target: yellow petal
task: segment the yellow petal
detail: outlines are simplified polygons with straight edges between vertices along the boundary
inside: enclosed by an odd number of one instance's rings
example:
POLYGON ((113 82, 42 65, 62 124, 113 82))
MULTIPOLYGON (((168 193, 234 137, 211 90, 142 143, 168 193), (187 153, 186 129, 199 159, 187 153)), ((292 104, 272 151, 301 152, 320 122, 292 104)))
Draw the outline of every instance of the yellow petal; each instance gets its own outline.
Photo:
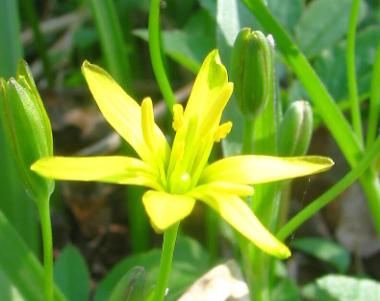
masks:
POLYGON ((49 178, 63 180, 88 181, 95 181, 122 184, 128 184, 146 186, 156 189, 162 189, 157 181, 155 171, 151 169, 149 165, 140 160, 134 158, 118 156, 111 156, 107 157, 47 157, 39 160, 32 165, 31 169, 40 175, 49 178))
POLYGON ((214 138, 215 142, 219 142, 227 136, 230 132, 232 128, 233 123, 229 121, 220 125, 216 131, 215 136, 214 138))
POLYGON ((204 109, 210 107, 220 95, 220 93, 228 83, 228 77, 226 69, 220 60, 220 59, 217 49, 208 54, 202 65, 194 83, 185 111, 185 118, 190 119, 190 115, 197 115, 206 113, 204 109))
POLYGON ((244 236, 265 252, 280 258, 288 258, 291 254, 288 248, 276 238, 266 229, 252 212, 251 210, 245 202, 235 195, 227 194, 217 194, 213 193, 211 194, 199 194, 197 197, 206 203, 221 215, 222 218, 244 236))
POLYGON ((173 107, 173 119, 172 126, 175 131, 176 131, 182 126, 183 122, 183 106, 180 104, 175 104, 173 107))
POLYGON ((223 111, 233 90, 233 85, 229 82, 226 69, 221 62, 217 51, 213 50, 205 59, 196 78, 192 91, 182 118, 180 110, 180 107, 176 107, 178 112, 176 112, 175 119, 173 124, 176 129, 176 135, 173 144, 173 150, 171 154, 168 172, 168 179, 174 179, 170 186, 175 186, 175 179, 178 176, 187 172, 197 176, 192 181, 197 182, 201 171, 207 162, 209 156, 215 139, 223 138, 223 134, 227 134, 228 126, 223 126, 221 134, 218 130, 221 117, 223 111), (178 154, 183 155, 183 160, 178 160, 178 154), (184 145, 184 152, 181 151, 184 145), (173 172, 174 177, 170 176, 173 172))
MULTIPOLYGON (((98 66, 89 63, 85 61, 82 66, 82 70, 92 94, 100 109, 103 115, 111 125, 135 150, 142 159, 146 161, 152 161, 151 151, 145 141, 143 135, 141 121, 141 108, 112 78, 108 73, 98 66)), ((160 154, 164 154, 167 157, 169 153, 169 147, 164 135, 154 122, 154 131, 156 139, 156 146, 160 154)), ((167 158, 162 158, 166 161, 167 158)))
POLYGON ((280 157, 262 156, 249 155, 245 156, 238 156, 225 158, 213 163, 205 168, 200 179, 200 183, 206 183, 214 181, 225 181, 244 184, 256 184, 282 180, 314 174, 327 170, 333 165, 333 161, 327 157, 315 156, 293 157, 280 157))
POLYGON ((220 182, 216 181, 218 182, 210 182, 206 184, 200 185, 199 185, 193 189, 190 193, 206 193, 210 191, 217 193, 222 193, 233 194, 239 196, 250 196, 254 193, 254 189, 252 186, 243 184, 227 182, 220 182))
POLYGON ((143 203, 145 207, 147 213, 150 219, 152 224, 157 230, 162 231, 184 218, 191 213, 195 203, 194 199, 190 197, 182 195, 175 195, 151 190, 147 192, 143 195, 143 203))

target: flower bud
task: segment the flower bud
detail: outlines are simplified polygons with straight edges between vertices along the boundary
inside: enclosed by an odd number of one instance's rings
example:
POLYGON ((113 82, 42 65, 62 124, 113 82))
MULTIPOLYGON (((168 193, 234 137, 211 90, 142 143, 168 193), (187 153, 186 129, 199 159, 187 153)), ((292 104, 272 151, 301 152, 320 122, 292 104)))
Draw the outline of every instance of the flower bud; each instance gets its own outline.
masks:
POLYGON ((307 153, 311 138, 313 129, 313 117, 311 105, 306 101, 300 100, 292 103, 286 112, 280 125, 279 136, 279 155, 286 156, 301 156, 307 153))
POLYGON ((257 116, 265 106, 269 99, 270 95, 273 95, 274 79, 274 43, 271 36, 265 37, 263 33, 259 31, 252 31, 248 28, 244 28, 238 35, 234 43, 232 54, 232 80, 234 83, 234 91, 240 110, 244 116, 251 119, 257 116))
POLYGON ((31 164, 40 158, 53 155, 53 147, 51 127, 48 117, 27 64, 23 61, 21 61, 18 68, 16 79, 12 78, 8 80, 0 79, 0 107, 1 117, 8 141, 11 146, 19 170, 26 189, 29 195, 37 202, 48 199, 54 188, 54 182, 39 176, 30 170, 31 164))

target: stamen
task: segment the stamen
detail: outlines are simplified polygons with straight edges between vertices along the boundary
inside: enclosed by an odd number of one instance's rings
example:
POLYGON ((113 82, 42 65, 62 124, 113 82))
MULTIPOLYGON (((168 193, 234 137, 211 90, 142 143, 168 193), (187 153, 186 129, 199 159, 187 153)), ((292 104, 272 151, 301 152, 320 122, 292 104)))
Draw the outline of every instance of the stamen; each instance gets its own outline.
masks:
POLYGON ((151 151, 154 151, 156 146, 155 147, 154 138, 154 124, 155 126, 152 100, 148 97, 143 99, 141 106, 141 119, 142 133, 145 141, 151 151))
POLYGON ((183 117, 184 113, 183 106, 180 104, 175 104, 173 107, 173 119, 172 126, 175 131, 179 131, 177 130, 182 126, 183 122, 183 117))
POLYGON ((229 121, 220 125, 219 126, 216 131, 214 136, 214 140, 215 142, 219 142, 227 136, 230 132, 232 128, 232 124, 233 125, 231 121, 229 121))

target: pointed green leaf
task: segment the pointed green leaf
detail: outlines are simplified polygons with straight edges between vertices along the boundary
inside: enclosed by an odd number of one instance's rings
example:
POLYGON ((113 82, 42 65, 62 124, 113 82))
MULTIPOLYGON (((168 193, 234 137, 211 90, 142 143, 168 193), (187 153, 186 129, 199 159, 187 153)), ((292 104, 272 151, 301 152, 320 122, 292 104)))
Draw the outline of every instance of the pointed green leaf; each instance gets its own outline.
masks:
POLYGON ((380 297, 380 283, 369 279, 361 279, 352 277, 337 275, 329 275, 318 279, 313 283, 308 285, 303 288, 302 293, 303 297, 313 301, 321 301, 319 300, 328 301, 378 301, 380 297))
MULTIPOLYGON (((299 23, 298 24, 296 30, 299 40, 300 48, 309 56, 315 55, 322 50, 331 46, 344 36, 347 30, 352 0, 317 0, 311 2, 303 13, 299 23)), ((360 19, 364 16, 363 11, 364 8, 362 4, 361 10, 360 19)))
POLYGON ((90 287, 89 272, 85 261, 83 257, 77 248, 71 245, 68 245, 61 251, 60 255, 56 261, 54 265, 54 278, 57 285, 62 291, 67 298, 71 301, 83 301, 88 300, 90 287))
MULTIPOLYGON (((43 269, 40 263, 31 251, 27 247, 18 234, 10 224, 0 210, 0 239, 1 243, 0 254, 0 268, 3 274, 8 278, 10 283, 17 288, 19 294, 23 296, 26 301, 41 301, 43 298, 44 286, 43 269)), ((54 293, 55 301, 66 301, 66 299, 58 289, 56 288, 54 293)), ((11 290, 11 286, 7 290, 11 290)))
POLYGON ((145 296, 144 290, 145 286, 146 278, 145 272, 143 267, 134 267, 125 274, 119 281, 115 287, 112 291, 111 295, 107 301, 139 301, 144 300, 144 294, 145 296))
POLYGON ((295 249, 310 255, 328 263, 334 267, 338 272, 343 273, 347 272, 351 261, 349 252, 344 248, 336 243, 332 241, 320 238, 307 237, 291 241, 291 246, 295 249))

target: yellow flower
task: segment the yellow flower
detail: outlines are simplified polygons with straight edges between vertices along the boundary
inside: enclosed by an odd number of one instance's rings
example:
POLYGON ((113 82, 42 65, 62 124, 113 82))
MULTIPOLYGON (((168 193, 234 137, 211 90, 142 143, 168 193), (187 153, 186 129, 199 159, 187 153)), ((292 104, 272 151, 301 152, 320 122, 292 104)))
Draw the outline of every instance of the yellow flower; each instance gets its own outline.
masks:
POLYGON ((220 123, 221 116, 233 89, 233 85, 228 80, 226 69, 220 62, 218 53, 215 49, 205 59, 197 77, 185 110, 178 103, 173 107, 174 117, 173 124, 176 134, 171 148, 162 132, 154 121, 152 102, 150 98, 145 98, 140 106, 100 67, 84 62, 82 70, 92 93, 103 115, 118 133, 133 147, 140 159, 131 157, 117 156, 76 158, 70 157, 50 157, 41 159, 32 165, 32 170, 45 177, 64 180, 96 181, 145 186, 151 188, 143 196, 143 204, 154 228, 162 231, 189 215, 193 208, 196 200, 201 200, 214 209, 238 231, 264 251, 284 259, 290 255, 289 249, 269 233, 252 212, 248 206, 240 197, 251 195, 253 191, 251 184, 270 182, 312 174, 328 169, 333 164, 330 159, 316 156, 283 158, 277 157, 247 155, 225 158, 208 165, 208 159, 214 143, 224 138, 232 128, 232 122, 220 123))

